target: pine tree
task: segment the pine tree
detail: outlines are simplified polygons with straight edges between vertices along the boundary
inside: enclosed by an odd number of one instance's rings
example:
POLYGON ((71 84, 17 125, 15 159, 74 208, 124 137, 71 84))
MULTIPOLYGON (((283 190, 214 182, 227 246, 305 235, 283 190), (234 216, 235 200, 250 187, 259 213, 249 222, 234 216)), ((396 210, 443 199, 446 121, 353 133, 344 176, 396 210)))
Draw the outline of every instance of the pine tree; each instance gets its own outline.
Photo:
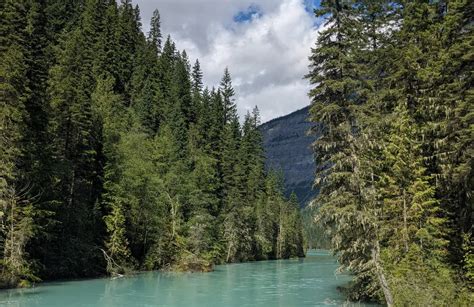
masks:
POLYGON ((219 89, 222 96, 223 104, 223 116, 224 114, 223 120, 224 124, 230 123, 234 120, 237 115, 236 105, 234 99, 235 92, 232 86, 231 76, 228 68, 224 69, 224 74, 221 81, 219 89))
MULTIPOLYGON (((448 217, 452 230, 450 245, 450 257, 454 263, 463 263, 466 256, 462 253, 463 236, 468 236, 468 242, 474 238, 472 228, 473 222, 472 213, 474 209, 471 193, 473 184, 472 180, 473 176, 472 158, 473 154, 472 103, 472 89, 471 89, 473 57, 471 45, 473 40, 472 15, 473 8, 469 1, 448 1, 446 7, 441 24, 443 31, 440 40, 442 44, 438 69, 435 83, 433 87, 436 89, 428 102, 436 112, 436 116, 433 120, 437 133, 434 142, 436 148, 434 152, 438 166, 439 179, 438 186, 438 194, 444 208, 449 212, 448 217)), ((472 276, 473 272, 471 266, 471 270, 466 270, 465 274, 472 276)), ((471 286, 473 281, 470 277, 471 286)))
POLYGON ((160 14, 158 10, 154 10, 153 15, 151 21, 151 26, 150 31, 148 35, 148 39, 149 43, 153 46, 156 53, 160 53, 162 48, 162 38, 161 27, 160 14))
POLYGON ((220 258, 216 222, 216 216, 218 213, 218 207, 219 201, 217 197, 218 182, 217 165, 217 160, 210 155, 202 144, 202 133, 195 126, 191 126, 189 134, 189 155, 191 159, 191 166, 190 181, 188 217, 186 223, 186 249, 189 253, 185 260, 189 264, 198 265, 204 261, 204 267, 209 266, 210 261, 215 261, 220 258))
POLYGON ((72 28, 76 27, 81 15, 82 10, 84 6, 85 1, 83 0, 78 1, 74 0, 48 0, 47 6, 45 10, 46 19, 48 20, 47 28, 47 32, 48 37, 54 45, 56 45, 63 31, 68 32, 72 30, 72 28))
POLYGON ((141 47, 138 50, 136 54, 133 73, 131 83, 131 105, 139 117, 142 124, 152 135, 156 134, 163 119, 162 113, 160 109, 163 105, 163 98, 160 91, 158 64, 159 58, 154 46, 146 43, 144 37, 140 42, 141 47))
POLYGON ((200 63, 198 59, 196 59, 192 72, 192 87, 193 97, 195 97, 194 101, 198 101, 198 96, 202 93, 203 89, 203 74, 201 70, 200 63))
POLYGON ((120 197, 117 182, 121 175, 119 165, 120 154, 118 150, 121 135, 126 131, 126 122, 122 121, 126 119, 127 115, 121 104, 120 96, 113 92, 114 79, 111 77, 103 79, 99 79, 95 90, 92 94, 92 102, 96 124, 101 126, 103 149, 106 160, 106 164, 104 168, 104 188, 105 192, 103 196, 104 207, 107 207, 109 212, 104 218, 106 227, 109 237, 106 241, 107 257, 107 271, 110 273, 118 273, 127 270, 130 266, 131 257, 127 238, 126 239, 125 216, 123 198, 120 197))
POLYGON ((163 48, 163 51, 160 57, 159 63, 160 81, 160 91, 163 95, 164 103, 161 107, 164 112, 164 116, 166 119, 166 115, 170 113, 171 106, 172 100, 172 93, 175 63, 177 58, 176 55, 176 49, 172 41, 170 36, 168 36, 163 48))
POLYGON ((264 193, 262 194, 256 209, 257 227, 255 237, 257 245, 256 248, 260 255, 259 256, 260 259, 276 259, 283 256, 281 253, 284 233, 282 231, 284 226, 281 219, 284 213, 282 210, 285 202, 283 195, 282 177, 281 174, 272 171, 266 176, 264 193))
POLYGON ((1 103, 0 122, 1 135, 0 140, 0 257, 1 268, 0 273, 0 286, 25 286, 28 282, 37 280, 29 261, 27 250, 27 245, 34 234, 34 209, 28 194, 28 186, 22 186, 21 175, 19 169, 26 150, 22 145, 26 134, 26 124, 28 117, 25 106, 30 92, 27 83, 28 78, 27 49, 25 45, 27 13, 24 2, 7 1, 2 3, 0 30, 2 34, 2 45, 0 52, 3 60, 0 66, 0 99, 1 103))
POLYGON ((247 201, 252 203, 256 201, 264 188, 263 186, 265 174, 264 166, 263 137, 258 128, 260 124, 260 117, 258 108, 256 106, 252 112, 247 114, 245 118, 242 130, 243 135, 240 147, 243 173, 247 175, 245 186, 245 197, 247 201))
POLYGON ((321 3, 321 8, 316 11, 316 16, 326 16, 326 27, 319 36, 316 48, 312 49, 310 72, 307 77, 314 86, 310 93, 312 100, 311 119, 319 124, 317 128, 320 135, 314 146, 316 166, 316 186, 320 189, 316 201, 319 206, 319 221, 327 226, 334 233, 331 237, 334 251, 339 254, 339 260, 343 268, 346 267, 355 273, 357 278, 353 294, 358 292, 364 295, 373 295, 369 289, 374 289, 374 280, 378 279, 388 305, 392 304, 392 296, 389 289, 385 284, 385 277, 382 271, 374 268, 380 268, 376 221, 368 211, 369 207, 362 202, 363 175, 360 169, 360 159, 357 140, 360 134, 360 124, 358 120, 358 109, 367 101, 364 92, 366 87, 363 78, 365 70, 360 67, 359 52, 365 43, 361 36, 364 28, 356 4, 350 1, 326 1, 321 3))
POLYGON ((49 126, 50 132, 55 141, 51 145, 53 160, 53 181, 52 188, 53 192, 51 205, 55 208, 57 220, 62 223, 57 225, 56 233, 65 233, 64 242, 60 239, 55 242, 54 256, 59 258, 50 257, 50 261, 57 263, 58 274, 68 275, 83 266, 85 262, 97 264, 97 260, 91 261, 89 257, 99 257, 99 255, 90 252, 95 240, 93 232, 96 227, 93 223, 100 220, 95 217, 94 206, 98 199, 98 193, 95 183, 95 160, 97 156, 92 136, 94 132, 91 95, 95 85, 94 78, 92 74, 92 45, 87 44, 88 40, 80 30, 74 30, 62 43, 63 49, 58 52, 58 62, 51 70, 49 92, 51 99, 51 118, 49 126), (76 266, 60 264, 67 259, 72 259, 76 266))
POLYGON ((117 54, 116 62, 118 65, 118 74, 117 87, 118 91, 124 94, 126 104, 129 100, 131 87, 130 83, 132 75, 135 52, 137 51, 137 45, 139 38, 144 36, 143 35, 140 30, 140 22, 137 15, 138 7, 134 8, 133 7, 130 0, 122 0, 118 10, 119 15, 116 35, 118 39, 117 43, 120 47, 117 54))
POLYGON ((220 145, 222 141, 222 136, 224 128, 223 118, 224 114, 223 102, 222 97, 220 91, 217 91, 213 88, 210 93, 210 121, 210 128, 208 134, 208 139, 210 142, 210 148, 214 156, 219 159, 220 151, 220 145))
POLYGON ((289 248, 288 257, 305 257, 304 245, 305 246, 303 230, 303 222, 298 199, 295 193, 291 193, 288 203, 290 213, 287 218, 290 220, 290 225, 288 237, 289 248))
MULTIPOLYGON (((211 270, 214 263, 251 260, 276 257, 276 211, 266 194, 263 150, 257 109, 245 119, 244 128, 240 127, 230 75, 226 68, 219 90, 203 89, 203 75, 198 60, 192 69, 185 51, 179 52, 169 36, 162 49, 159 11, 154 12, 148 39, 141 30, 139 9, 129 1, 100 0, 52 1, 2 1, 1 6, 0 36, 2 61, 0 65, 1 110, 0 167, 0 286, 25 286, 39 277, 48 279, 97 276, 105 273, 118 274, 140 269, 211 270), (258 229, 265 238, 264 246, 254 244, 258 229), (270 228, 259 227, 261 222, 267 223, 270 228)), ((279 216, 285 223, 285 242, 297 242, 291 227, 300 228, 293 209, 285 201, 280 186, 275 198, 284 209, 279 216)), ((294 248, 286 247, 283 257, 295 256, 294 248)))
POLYGON ((221 108, 221 110, 216 110, 222 117, 220 120, 223 126, 222 137, 219 150, 223 184, 224 188, 223 195, 224 202, 229 202, 232 193, 234 193, 233 197, 240 197, 239 193, 238 184, 239 184, 236 171, 237 171, 241 133, 234 98, 234 89, 233 89, 228 69, 226 69, 224 73, 219 91, 222 96, 221 105, 219 100, 217 101, 216 108, 221 108))
POLYGON ((197 105, 195 105, 192 94, 192 90, 189 61, 187 55, 185 51, 183 51, 178 60, 175 67, 174 84, 174 95, 181 112, 183 115, 187 130, 191 124, 195 124, 197 121, 197 105))
POLYGON ((120 77, 119 66, 121 64, 116 61, 119 55, 118 38, 116 34, 118 30, 118 15, 119 13, 116 1, 112 1, 108 0, 101 3, 98 9, 98 14, 95 18, 99 20, 97 27, 98 33, 94 33, 97 38, 97 43, 94 54, 94 74, 97 78, 101 78, 105 75, 109 75, 113 77, 115 82, 113 87, 117 91, 118 87, 117 81, 120 77))
MULTIPOLYGON (((326 226, 341 263, 347 263, 355 278, 350 295, 355 299, 366 298, 385 301, 388 305, 429 305, 456 301, 463 302, 463 292, 457 293, 453 273, 446 256, 448 249, 452 261, 462 263, 463 239, 459 217, 470 210, 455 211, 463 206, 451 201, 468 190, 470 167, 464 168, 462 184, 457 183, 455 189, 450 188, 451 180, 447 179, 455 173, 450 155, 454 146, 460 145, 469 152, 468 142, 449 141, 450 129, 455 126, 469 138, 470 132, 464 121, 469 115, 464 103, 468 78, 463 75, 469 56, 464 44, 472 35, 465 17, 466 2, 401 1, 396 3, 384 1, 326 1, 316 13, 330 21, 320 35, 310 60, 312 64, 309 78, 315 87, 310 94, 313 99, 312 119, 318 122, 322 135, 315 143, 316 160, 318 164, 317 181, 321 192, 316 200, 318 221, 326 226), (457 48, 451 48, 454 37, 462 39, 455 61, 447 55, 457 48), (447 35, 451 26, 463 35, 447 35), (447 244, 451 228, 458 234, 447 244), (457 105, 461 106, 455 116, 450 116, 457 105), (447 72, 452 68, 460 70, 455 73, 447 72), (463 81, 453 80, 459 75, 463 81), (449 191, 457 195, 452 199, 449 191), (462 63, 462 68, 453 63, 462 63)), ((460 204, 468 199, 461 197, 460 204)))
POLYGON ((212 145, 211 129, 215 129, 212 124, 212 115, 211 94, 207 87, 198 97, 199 101, 198 122, 197 120, 196 128, 198 133, 197 142, 197 146, 203 149, 207 154, 211 154, 211 143, 212 145))
POLYGON ((47 136, 48 111, 47 100, 47 78, 51 63, 48 57, 49 40, 46 34, 47 28, 47 22, 45 14, 46 4, 43 2, 32 2, 28 9, 26 33, 25 34, 25 64, 27 65, 26 78, 26 86, 29 90, 29 95, 25 102, 25 109, 27 116, 24 145, 27 150, 22 160, 21 171, 24 175, 25 184, 32 186, 31 194, 37 194, 42 192, 40 187, 46 183, 48 179, 45 173, 47 170, 48 153, 45 149, 48 143, 47 136))

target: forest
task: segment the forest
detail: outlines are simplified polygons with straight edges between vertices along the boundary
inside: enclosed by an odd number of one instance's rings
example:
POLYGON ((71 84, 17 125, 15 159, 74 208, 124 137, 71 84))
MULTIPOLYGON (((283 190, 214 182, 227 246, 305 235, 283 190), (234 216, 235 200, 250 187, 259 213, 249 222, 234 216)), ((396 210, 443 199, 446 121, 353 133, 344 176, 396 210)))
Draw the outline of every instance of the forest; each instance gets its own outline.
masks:
POLYGON ((311 83, 311 120, 319 124, 313 131, 319 138, 313 143, 317 168, 315 184, 320 193, 312 203, 316 222, 325 228, 343 270, 348 270, 354 274, 354 280, 347 290, 351 299, 375 301, 390 306, 472 306, 474 302, 474 243, 473 226, 474 140, 473 75, 474 43, 474 2, 468 0, 363 1, 327 0, 314 13, 324 22, 310 57, 310 70, 307 77, 311 83))
POLYGON ((0 9, 0 287, 28 286, 42 280, 91 277, 147 270, 208 271, 215 264, 244 261, 304 257, 302 225, 298 202, 294 195, 288 199, 284 198, 281 174, 265 171, 259 113, 257 107, 240 121, 236 110, 235 95, 229 70, 223 66, 222 82, 211 89, 203 86, 203 76, 198 59, 192 65, 185 51, 179 51, 170 36, 163 40, 158 10, 154 12, 149 33, 142 32, 139 8, 127 0, 26 0, 1 0, 0 9))

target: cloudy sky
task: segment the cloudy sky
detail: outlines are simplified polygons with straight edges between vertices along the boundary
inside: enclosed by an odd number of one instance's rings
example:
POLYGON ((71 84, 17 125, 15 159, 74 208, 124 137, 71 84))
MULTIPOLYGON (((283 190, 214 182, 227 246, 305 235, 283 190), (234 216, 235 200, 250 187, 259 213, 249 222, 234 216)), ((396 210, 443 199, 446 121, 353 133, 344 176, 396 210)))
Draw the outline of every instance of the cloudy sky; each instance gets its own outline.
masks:
POLYGON ((308 56, 317 36, 317 21, 312 13, 313 8, 318 5, 319 0, 133 0, 140 7, 143 26, 143 30, 147 33, 149 29, 149 21, 155 8, 160 9, 163 36, 170 34, 180 50, 185 49, 193 63, 197 57, 201 61, 205 84, 209 86, 217 85, 222 77, 223 69, 227 66, 231 73, 235 90, 239 114, 243 115, 257 105, 260 110, 263 122, 292 112, 309 104, 307 93, 309 88, 308 82, 302 78, 307 72, 308 56))

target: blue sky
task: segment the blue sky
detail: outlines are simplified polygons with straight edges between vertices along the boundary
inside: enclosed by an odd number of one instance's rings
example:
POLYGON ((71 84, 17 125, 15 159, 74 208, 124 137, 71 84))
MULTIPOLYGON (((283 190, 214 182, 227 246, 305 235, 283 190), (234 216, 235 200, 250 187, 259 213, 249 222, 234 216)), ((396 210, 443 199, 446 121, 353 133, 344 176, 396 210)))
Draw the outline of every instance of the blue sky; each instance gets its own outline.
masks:
POLYGON ((239 114, 243 115, 257 105, 260 109, 263 122, 287 114, 309 104, 307 94, 309 87, 307 80, 302 79, 308 70, 308 58, 311 48, 316 40, 318 23, 312 12, 319 4, 320 0, 132 0, 140 6, 144 32, 148 31, 149 20, 155 7, 160 10, 162 23, 162 32, 166 35, 170 34, 179 49, 185 49, 192 60, 199 58, 204 74, 204 81, 209 86, 217 85, 226 66, 230 69, 236 93, 236 100, 239 114))
POLYGON ((312 13, 314 10, 315 9, 319 7, 321 1, 319 0, 304 0, 305 7, 308 12, 312 13))
MULTIPOLYGON (((247 22, 255 18, 260 18, 264 13, 261 7, 257 3, 253 3, 247 7, 247 8, 236 13, 233 18, 234 22, 241 23, 247 22)), ((312 15, 315 9, 319 7, 321 0, 303 0, 305 8, 308 14, 312 15)))
POLYGON ((247 9, 239 11, 239 12, 235 14, 233 18, 234 22, 241 23, 248 22, 252 20, 252 19, 259 18, 263 16, 263 12, 261 8, 257 5, 255 4, 251 4, 247 9))

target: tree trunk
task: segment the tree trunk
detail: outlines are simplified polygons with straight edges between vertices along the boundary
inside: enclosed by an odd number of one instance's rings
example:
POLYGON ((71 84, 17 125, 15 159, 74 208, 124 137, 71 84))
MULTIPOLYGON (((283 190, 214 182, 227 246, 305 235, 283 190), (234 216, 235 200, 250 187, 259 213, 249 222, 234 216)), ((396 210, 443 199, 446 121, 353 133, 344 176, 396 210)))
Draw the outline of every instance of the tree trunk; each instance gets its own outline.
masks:
POLYGON ((279 232, 277 238, 277 259, 281 259, 282 258, 282 254, 283 236, 283 230, 282 215, 281 210, 280 208, 279 227, 279 232))
POLYGON ((231 256, 231 250, 233 246, 232 242, 229 242, 228 247, 226 261, 226 263, 229 263, 231 256))
POLYGON ((392 307, 393 305, 393 297, 391 292, 387 281, 380 263, 380 248, 378 240, 377 242, 376 240, 374 248, 372 250, 372 259, 374 263, 378 280, 384 294, 385 299, 388 307, 392 307))
POLYGON ((403 232, 403 237, 405 248, 405 252, 408 252, 409 247, 408 246, 408 237, 407 218, 407 214, 406 197, 406 193, 404 189, 403 191, 403 227, 404 234, 403 232))

